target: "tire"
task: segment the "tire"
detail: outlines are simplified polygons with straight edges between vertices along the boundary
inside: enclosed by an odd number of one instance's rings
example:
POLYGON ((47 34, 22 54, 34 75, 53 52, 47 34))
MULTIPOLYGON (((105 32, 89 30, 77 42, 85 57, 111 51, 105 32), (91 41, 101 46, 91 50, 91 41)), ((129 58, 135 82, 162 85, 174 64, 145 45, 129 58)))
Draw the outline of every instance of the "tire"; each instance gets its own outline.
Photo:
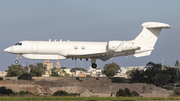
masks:
POLYGON ((92 63, 92 67, 93 69, 97 68, 97 64, 96 63, 92 63))
POLYGON ((20 62, 17 60, 14 62, 17 64, 20 62))

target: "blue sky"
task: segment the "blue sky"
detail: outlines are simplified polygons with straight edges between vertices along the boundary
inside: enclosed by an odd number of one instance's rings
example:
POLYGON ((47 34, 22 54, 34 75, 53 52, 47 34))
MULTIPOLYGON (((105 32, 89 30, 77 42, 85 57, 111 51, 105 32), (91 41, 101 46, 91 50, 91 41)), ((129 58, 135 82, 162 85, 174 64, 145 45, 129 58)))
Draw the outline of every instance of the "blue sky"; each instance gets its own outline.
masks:
MULTIPOLYGON (((115 58, 104 62, 98 59, 98 64, 99 68, 103 68, 105 64, 113 62, 117 63, 120 67, 133 66, 141 66, 146 64, 151 61, 155 63, 161 63, 164 57, 164 65, 174 65, 177 59, 180 61, 180 18, 180 0, 133 0, 135 1, 129 0, 25 0, 0 0, 0 43, 0 70, 7 70, 9 65, 14 64, 17 55, 6 53, 3 50, 19 41, 25 40, 44 41, 59 39, 65 40, 69 39, 73 41, 92 41, 105 42, 111 40, 132 40, 140 33, 142 29, 141 24, 149 21, 165 23, 176 26, 170 29, 163 29, 155 46, 155 49, 150 56, 143 57, 139 58, 135 58, 134 56, 128 56, 128 59, 124 56, 115 58)), ((42 62, 45 60, 30 60, 24 58, 20 59, 20 64, 24 66, 28 63, 29 64, 33 64, 36 62, 42 62)), ((70 59, 60 61, 61 66, 66 66, 70 68, 74 67, 74 62, 70 59)), ((89 68, 90 61, 87 62, 83 59, 82 64, 84 68, 89 68)), ((76 66, 81 67, 81 61, 79 59, 76 66)), ((55 67, 56 61, 52 61, 55 67)))

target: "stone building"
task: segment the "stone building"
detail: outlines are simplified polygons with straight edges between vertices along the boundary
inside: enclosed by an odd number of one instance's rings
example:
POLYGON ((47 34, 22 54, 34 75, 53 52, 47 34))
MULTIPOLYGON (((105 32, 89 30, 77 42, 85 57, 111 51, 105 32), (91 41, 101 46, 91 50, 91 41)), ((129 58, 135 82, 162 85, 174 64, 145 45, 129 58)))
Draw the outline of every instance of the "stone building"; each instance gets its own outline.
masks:
POLYGON ((45 77, 49 77, 51 74, 51 70, 53 67, 53 63, 48 60, 47 61, 45 60, 43 64, 43 66, 47 67, 47 70, 44 75, 41 76, 45 77))
POLYGON ((45 60, 43 64, 43 66, 47 67, 47 71, 51 70, 53 67, 53 63, 48 60, 47 61, 45 60))
POLYGON ((59 60, 57 60, 56 67, 57 68, 61 68, 61 66, 59 60))

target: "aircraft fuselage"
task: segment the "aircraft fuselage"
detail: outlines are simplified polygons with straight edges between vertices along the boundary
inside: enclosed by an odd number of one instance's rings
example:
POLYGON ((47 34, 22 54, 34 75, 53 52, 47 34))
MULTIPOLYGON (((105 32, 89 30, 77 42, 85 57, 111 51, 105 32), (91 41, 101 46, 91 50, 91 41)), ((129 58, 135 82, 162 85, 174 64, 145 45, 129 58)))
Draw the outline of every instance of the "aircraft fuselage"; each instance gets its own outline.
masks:
MULTIPOLYGON (((129 41, 118 41, 98 42, 91 42, 71 41, 50 41, 52 40, 46 41, 21 41, 16 44, 13 46, 9 47, 4 50, 5 51, 9 53, 21 55, 26 58, 31 59, 44 59, 57 60, 61 60, 69 58, 75 59, 78 58, 83 59, 83 58, 87 59, 90 58, 92 63, 92 67, 95 68, 98 66, 94 63, 96 63, 96 59, 100 59, 104 61, 108 60, 114 57, 121 56, 133 55, 137 57, 147 56, 151 54, 152 50, 154 50, 154 46, 162 29, 165 28, 171 28, 168 24, 156 22, 147 22, 142 24, 143 29, 141 33, 133 40, 129 41)), ((18 56, 17 59, 19 58, 18 56)))

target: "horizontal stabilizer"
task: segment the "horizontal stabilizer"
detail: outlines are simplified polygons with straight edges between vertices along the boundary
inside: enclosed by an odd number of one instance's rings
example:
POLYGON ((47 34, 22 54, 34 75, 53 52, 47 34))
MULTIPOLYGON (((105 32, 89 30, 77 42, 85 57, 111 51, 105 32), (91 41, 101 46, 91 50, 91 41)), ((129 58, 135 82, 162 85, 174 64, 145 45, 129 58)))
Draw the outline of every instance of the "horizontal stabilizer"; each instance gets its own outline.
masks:
POLYGON ((172 26, 169 26, 169 24, 162 23, 156 22, 148 22, 144 23, 140 26, 147 28, 170 28, 172 26))
POLYGON ((150 55, 152 51, 147 51, 149 52, 137 53, 139 54, 134 54, 135 57, 139 57, 148 56, 150 55))

